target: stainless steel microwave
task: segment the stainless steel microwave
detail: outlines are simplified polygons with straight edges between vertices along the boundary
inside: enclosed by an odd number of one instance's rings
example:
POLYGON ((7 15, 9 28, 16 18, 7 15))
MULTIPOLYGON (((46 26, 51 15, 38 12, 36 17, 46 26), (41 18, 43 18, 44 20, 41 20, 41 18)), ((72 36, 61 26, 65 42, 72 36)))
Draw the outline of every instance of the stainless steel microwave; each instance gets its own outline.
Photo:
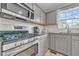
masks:
POLYGON ((35 12, 31 9, 27 7, 29 6, 27 6, 23 3, 2 3, 0 4, 1 8, 0 7, 1 11, 0 11, 2 14, 1 13, 2 17, 11 18, 16 19, 14 18, 25 20, 27 20, 31 18, 32 19, 34 19, 34 13, 32 12, 35 12))

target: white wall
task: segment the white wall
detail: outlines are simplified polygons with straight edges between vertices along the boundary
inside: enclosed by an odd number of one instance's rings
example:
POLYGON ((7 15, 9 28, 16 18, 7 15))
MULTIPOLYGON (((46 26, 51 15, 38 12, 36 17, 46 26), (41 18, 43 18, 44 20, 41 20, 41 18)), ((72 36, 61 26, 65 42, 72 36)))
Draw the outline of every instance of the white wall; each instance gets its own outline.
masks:
POLYGON ((56 25, 57 24, 56 21, 56 12, 49 12, 51 13, 47 13, 47 25, 56 25))

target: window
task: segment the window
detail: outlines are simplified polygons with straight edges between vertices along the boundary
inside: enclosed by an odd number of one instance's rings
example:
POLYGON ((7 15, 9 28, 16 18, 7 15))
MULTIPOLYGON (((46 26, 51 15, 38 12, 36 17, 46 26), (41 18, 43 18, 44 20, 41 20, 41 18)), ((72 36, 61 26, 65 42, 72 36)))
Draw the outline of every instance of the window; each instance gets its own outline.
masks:
POLYGON ((73 8, 71 9, 58 11, 57 22, 58 20, 57 24, 58 22, 58 28, 63 29, 65 29, 67 25, 71 28, 79 28, 79 7, 75 7, 77 8, 73 8))

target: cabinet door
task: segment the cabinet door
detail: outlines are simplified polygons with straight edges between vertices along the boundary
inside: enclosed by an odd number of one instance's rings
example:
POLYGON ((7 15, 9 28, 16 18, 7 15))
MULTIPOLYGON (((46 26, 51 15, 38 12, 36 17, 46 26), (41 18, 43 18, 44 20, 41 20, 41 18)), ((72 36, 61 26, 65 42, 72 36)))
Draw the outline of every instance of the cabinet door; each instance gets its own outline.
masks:
POLYGON ((42 55, 46 55, 45 54, 48 50, 48 41, 47 36, 48 35, 44 36, 43 41, 43 43, 44 47, 43 45, 44 49, 44 54, 42 55))
POLYGON ((26 5, 32 9, 33 9, 33 3, 25 3, 26 5))
POLYGON ((0 4, 0 13, 1 11, 1 2, 0 4))
POLYGON ((40 50, 39 54, 40 56, 44 56, 48 49, 48 40, 46 38, 48 37, 46 36, 42 37, 40 37, 40 41, 39 39, 40 43, 40 50))
POLYGON ((79 56, 79 40, 72 40, 72 55, 75 56, 79 56))
POLYGON ((40 23, 41 13, 40 14, 40 10, 35 4, 34 6, 34 22, 39 23, 40 23))
POLYGON ((72 55, 75 56, 79 56, 79 36, 72 36, 72 55))
POLYGON ((60 52, 64 54, 69 55, 71 54, 70 47, 71 47, 71 43, 70 39, 71 39, 69 36, 65 35, 58 35, 54 37, 56 38, 55 39, 56 51, 60 52))
POLYGON ((39 42, 40 40, 40 45, 39 50, 40 48, 39 55, 42 56, 43 56, 44 52, 44 39, 43 41, 41 37, 40 39, 39 42))
POLYGON ((49 49, 54 50, 55 50, 55 45, 54 34, 49 34, 49 39, 48 37, 49 41, 49 49))
POLYGON ((45 14, 41 9, 41 24, 45 24, 45 14))

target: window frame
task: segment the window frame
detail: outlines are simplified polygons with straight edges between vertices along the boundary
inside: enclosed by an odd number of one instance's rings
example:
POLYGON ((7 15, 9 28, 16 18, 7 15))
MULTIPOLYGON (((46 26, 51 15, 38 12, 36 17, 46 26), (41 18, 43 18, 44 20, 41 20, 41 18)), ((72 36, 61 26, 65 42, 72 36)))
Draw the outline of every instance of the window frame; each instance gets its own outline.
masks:
MULTIPOLYGON (((65 30, 64 26, 63 28, 60 28, 58 22, 60 21, 59 16, 60 18, 59 14, 64 13, 66 13, 72 11, 73 13, 74 10, 78 10, 79 8, 79 6, 75 7, 67 9, 60 9, 56 11, 57 13, 57 24, 59 29, 64 29, 65 30)), ((72 28, 70 29, 79 29, 79 28, 77 28, 73 27, 73 21, 72 23, 72 28)), ((79 18, 74 18, 76 17, 72 18, 72 22, 73 20, 74 19, 79 19, 79 18)), ((66 20, 67 20, 67 19, 66 18, 66 20)))

